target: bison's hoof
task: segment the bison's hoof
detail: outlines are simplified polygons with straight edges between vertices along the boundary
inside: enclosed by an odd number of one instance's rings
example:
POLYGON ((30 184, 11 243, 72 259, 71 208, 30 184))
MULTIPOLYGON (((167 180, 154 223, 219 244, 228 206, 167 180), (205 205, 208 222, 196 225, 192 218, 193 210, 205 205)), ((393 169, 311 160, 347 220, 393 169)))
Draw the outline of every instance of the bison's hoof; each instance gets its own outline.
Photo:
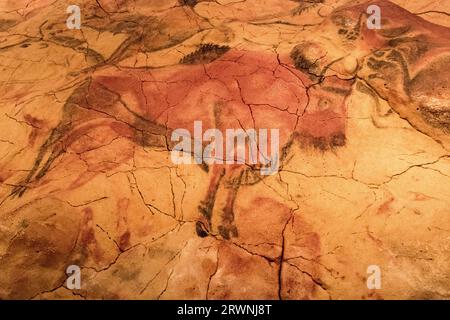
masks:
POLYGON ((228 240, 230 240, 232 236, 233 237, 235 238, 238 237, 238 231, 235 225, 226 226, 220 225, 218 228, 219 233, 222 237, 223 239, 228 240))
POLYGON ((209 234, 209 232, 207 228, 201 221, 197 221, 196 224, 196 232, 199 237, 204 238, 208 236, 209 234))

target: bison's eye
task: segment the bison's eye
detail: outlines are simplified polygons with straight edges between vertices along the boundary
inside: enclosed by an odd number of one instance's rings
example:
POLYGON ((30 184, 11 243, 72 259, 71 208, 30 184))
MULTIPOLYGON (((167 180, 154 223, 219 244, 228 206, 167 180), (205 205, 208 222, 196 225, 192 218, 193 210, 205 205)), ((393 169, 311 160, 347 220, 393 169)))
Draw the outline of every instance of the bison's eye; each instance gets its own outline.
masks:
POLYGON ((331 101, 327 98, 321 98, 318 103, 318 110, 321 111, 329 109, 331 106, 331 101))

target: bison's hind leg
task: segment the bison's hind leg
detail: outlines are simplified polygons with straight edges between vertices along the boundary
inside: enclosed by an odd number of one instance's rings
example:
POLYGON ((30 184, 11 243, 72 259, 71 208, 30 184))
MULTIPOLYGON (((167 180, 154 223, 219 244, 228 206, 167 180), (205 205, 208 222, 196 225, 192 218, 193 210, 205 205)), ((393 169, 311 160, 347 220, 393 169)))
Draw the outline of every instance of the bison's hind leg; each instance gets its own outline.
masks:
POLYGON ((14 187, 9 197, 21 197, 29 187, 30 183, 43 177, 49 169, 51 165, 64 151, 63 141, 69 131, 70 132, 73 128, 73 123, 76 106, 79 102, 85 99, 88 92, 90 81, 87 81, 77 88, 76 88, 67 101, 64 107, 62 118, 57 127, 52 130, 49 136, 42 146, 39 149, 38 154, 30 171, 24 179, 14 187))
POLYGON ((43 177, 46 173, 55 159, 59 157, 63 153, 63 149, 61 144, 59 140, 60 140, 63 134, 60 126, 56 127, 58 128, 53 129, 50 135, 45 142, 40 148, 32 168, 26 177, 18 184, 14 187, 9 197, 21 197, 25 193, 28 188, 30 183, 43 177))

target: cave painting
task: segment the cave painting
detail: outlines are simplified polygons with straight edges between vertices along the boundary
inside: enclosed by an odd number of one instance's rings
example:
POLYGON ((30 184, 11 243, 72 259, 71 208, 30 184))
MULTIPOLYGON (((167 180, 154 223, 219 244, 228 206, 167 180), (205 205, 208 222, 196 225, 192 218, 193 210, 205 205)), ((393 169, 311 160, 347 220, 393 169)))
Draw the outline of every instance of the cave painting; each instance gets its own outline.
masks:
POLYGON ((406 1, 270 0, 259 6, 258 0, 233 1, 82 1, 77 5, 81 14, 80 28, 67 28, 67 3, 7 1, 0 12, 2 66, 0 104, 5 107, 0 120, 5 129, 0 138, 0 274, 0 298, 5 299, 102 299, 449 299, 448 265, 450 261, 448 232, 450 120, 450 6, 429 1, 419 4, 406 1), (65 286, 67 266, 75 266, 81 280, 73 289, 65 286), (379 27, 368 28, 373 8, 380 8, 379 27), (374 286, 368 270, 375 268, 379 275, 374 286))

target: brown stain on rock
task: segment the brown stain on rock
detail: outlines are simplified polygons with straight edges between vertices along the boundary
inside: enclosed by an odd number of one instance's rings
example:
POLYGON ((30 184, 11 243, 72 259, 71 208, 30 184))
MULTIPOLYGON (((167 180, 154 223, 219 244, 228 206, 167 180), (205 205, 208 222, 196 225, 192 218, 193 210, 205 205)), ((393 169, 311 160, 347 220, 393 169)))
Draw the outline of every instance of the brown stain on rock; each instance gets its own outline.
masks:
MULTIPOLYGON (((66 279, 65 269, 72 256, 78 233, 78 219, 77 212, 71 207, 54 199, 42 199, 34 202, 32 206, 24 206, 15 211, 13 221, 22 221, 16 235, 10 240, 3 254, 0 258, 0 299, 29 299, 41 292, 55 289, 66 279)), ((2 217, 2 224, 7 222, 2 217)))
POLYGON ((30 147, 33 147, 36 141, 36 140, 42 133, 41 131, 45 129, 45 126, 46 122, 28 114, 27 113, 24 117, 25 122, 31 126, 32 128, 28 138, 28 143, 30 147))
POLYGON ((128 208, 131 201, 127 198, 122 198, 117 202, 118 218, 116 228, 117 226, 117 231, 119 235, 118 245, 120 250, 123 251, 130 247, 130 240, 131 234, 129 230, 128 221, 128 208))
POLYGON ((80 236, 79 236, 82 256, 81 259, 83 261, 90 257, 94 259, 95 262, 101 262, 103 257, 103 252, 98 243, 95 233, 94 214, 93 210, 89 207, 82 210, 82 218, 80 226, 80 236))
POLYGON ((378 214, 389 214, 390 210, 391 212, 391 207, 395 200, 395 198, 393 197, 391 197, 386 201, 378 208, 377 213, 378 214))
POLYGON ((237 247, 232 244, 226 242, 222 242, 218 250, 218 269, 211 281, 209 289, 208 299, 277 299, 277 284, 278 280, 276 264, 269 264, 262 258, 256 255, 252 255, 237 247))
POLYGON ((321 269, 320 265, 321 247, 321 241, 320 236, 305 219, 299 214, 295 214, 285 228, 285 244, 284 260, 281 277, 282 281, 280 296, 284 299, 299 299, 304 300, 320 298, 327 298, 326 290, 327 286, 321 279, 321 269))
POLYGON ((321 246, 320 236, 306 220, 299 214, 293 214, 289 207, 268 197, 256 197, 251 203, 250 212, 244 207, 238 209, 236 217, 237 226, 241 226, 249 221, 253 224, 247 228, 241 227, 240 237, 235 240, 235 244, 221 241, 218 254, 218 267, 211 281, 209 298, 216 299, 233 299, 237 298, 266 299, 312 299, 325 296, 326 284, 322 283, 320 266, 321 246), (262 245, 273 243, 280 248, 272 255, 267 249, 259 251, 254 244, 262 245), (259 220, 252 214, 257 211, 261 213, 259 220), (270 214, 274 220, 264 219, 270 214), (267 230, 267 236, 263 235, 263 230, 267 230), (258 202, 257 208, 253 205, 258 202), (266 229, 270 226, 270 230, 266 229))

